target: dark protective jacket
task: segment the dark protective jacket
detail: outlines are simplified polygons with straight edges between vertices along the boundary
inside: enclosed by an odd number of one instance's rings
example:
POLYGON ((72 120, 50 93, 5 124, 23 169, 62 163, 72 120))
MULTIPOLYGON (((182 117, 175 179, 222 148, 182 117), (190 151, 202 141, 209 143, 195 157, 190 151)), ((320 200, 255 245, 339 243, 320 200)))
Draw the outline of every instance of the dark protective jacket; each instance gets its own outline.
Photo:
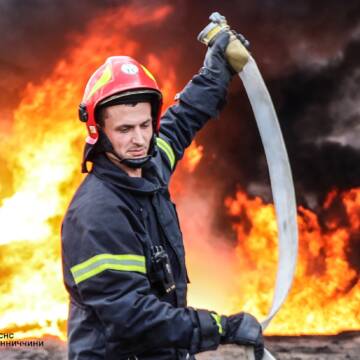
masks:
POLYGON ((78 189, 67 211, 62 226, 62 254, 64 282, 70 297, 68 332, 69 360, 118 360, 131 358, 146 359, 190 359, 197 350, 201 330, 198 312, 186 306, 187 277, 183 242, 175 207, 170 198, 168 184, 177 162, 182 158, 185 148, 189 146, 196 133, 210 117, 216 116, 224 101, 227 86, 207 69, 202 69, 183 90, 178 103, 169 108, 162 118, 157 153, 143 170, 143 176, 139 178, 130 177, 101 154, 95 158, 93 168, 78 189), (151 259, 151 247, 162 244, 168 254, 175 282, 175 290, 168 293, 161 292, 157 284, 151 259))

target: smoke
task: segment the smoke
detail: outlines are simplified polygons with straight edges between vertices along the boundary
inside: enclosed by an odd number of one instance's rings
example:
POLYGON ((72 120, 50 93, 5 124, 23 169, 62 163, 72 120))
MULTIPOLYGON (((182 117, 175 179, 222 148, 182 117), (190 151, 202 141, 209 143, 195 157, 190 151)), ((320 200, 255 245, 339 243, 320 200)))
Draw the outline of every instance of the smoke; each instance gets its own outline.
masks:
MULTIPOLYGON (((180 89, 201 66, 205 50, 196 40, 196 35, 208 23, 208 15, 216 10, 226 15, 230 24, 249 38, 253 55, 257 60, 267 83, 279 116, 293 171, 299 203, 316 207, 328 191, 334 188, 345 189, 359 185, 359 103, 358 87, 360 80, 360 4, 357 0, 350 0, 343 4, 335 0, 290 2, 281 0, 241 1, 222 2, 211 0, 206 3, 184 0, 147 2, 143 0, 130 1, 58 1, 34 0, 25 2, 20 0, 3 0, 0 5, 0 15, 1 48, 5 50, 0 54, 0 112, 1 122, 0 131, 4 132, 27 84, 41 82, 52 70, 58 59, 65 58, 75 35, 84 36, 88 24, 109 9, 131 4, 151 12, 158 5, 170 4, 174 10, 160 26, 149 25, 139 26, 131 30, 131 39, 142 44, 144 53, 173 53, 177 55, 163 60, 165 67, 170 60, 177 69, 177 85, 180 89)), ((266 163, 252 113, 240 82, 236 78, 231 87, 226 108, 219 120, 212 121, 199 135, 199 143, 205 144, 205 157, 194 175, 200 185, 206 182, 212 184, 216 183, 223 194, 233 194, 238 184, 249 192, 260 194, 267 200, 271 200, 266 163)))
POLYGON ((19 101, 23 90, 28 82, 37 83, 45 79, 59 58, 66 55, 66 50, 70 45, 69 34, 83 31, 89 20, 100 13, 103 7, 112 5, 109 1, 98 2, 85 0, 73 1, 65 1, 55 0, 50 2, 45 0, 33 0, 29 1, 13 0, 3 0, 0 4, 0 44, 2 51, 0 57, 0 90, 2 95, 0 98, 1 120, 9 119, 10 115, 8 111, 4 112, 10 108, 14 108, 19 101))
MULTIPOLYGON (((297 6, 292 3, 283 3, 281 10, 279 0, 266 3, 257 16, 261 29, 254 28, 251 35, 255 56, 263 72, 279 116, 293 171, 298 203, 314 208, 320 205, 329 191, 334 188, 344 190, 360 185, 360 171, 358 165, 360 158, 358 90, 360 69, 359 64, 360 51, 359 28, 360 23, 355 15, 360 12, 360 4, 351 1, 345 8, 333 2, 328 3, 321 12, 323 2, 312 4, 303 1, 301 6, 297 6)), ((249 106, 241 88, 236 84, 231 90, 227 107, 220 122, 214 123, 213 128, 204 135, 204 139, 211 154, 201 170, 205 174, 209 168, 216 178, 222 179, 224 194, 232 194, 239 183, 250 193, 260 195, 266 200, 271 199, 269 182, 264 154, 249 106)), ((251 12, 252 8, 245 7, 244 12, 251 12)))

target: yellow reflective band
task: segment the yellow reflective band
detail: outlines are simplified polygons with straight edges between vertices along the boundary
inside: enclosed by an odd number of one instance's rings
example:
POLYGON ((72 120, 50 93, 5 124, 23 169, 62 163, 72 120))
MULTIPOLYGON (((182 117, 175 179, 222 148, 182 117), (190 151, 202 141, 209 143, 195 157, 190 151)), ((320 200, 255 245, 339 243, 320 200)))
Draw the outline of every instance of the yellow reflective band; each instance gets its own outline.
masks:
POLYGON ((96 275, 106 270, 133 271, 142 273, 146 273, 145 261, 145 257, 140 255, 126 254, 122 255, 104 254, 99 254, 77 265, 73 266, 70 270, 74 278, 76 285, 83 281, 96 275))
POLYGON ((170 162, 171 168, 172 170, 175 164, 175 155, 171 147, 164 139, 157 137, 157 145, 165 152, 170 162))
POLYGON ((111 79, 112 77, 112 73, 110 65, 107 65, 104 71, 101 76, 96 82, 94 85, 86 98, 86 101, 92 97, 94 93, 102 87, 106 85, 111 79))
POLYGON ((211 313, 211 315, 214 319, 215 320, 219 330, 220 335, 221 334, 223 334, 223 329, 221 323, 221 316, 215 313, 211 313))
POLYGON ((152 74, 145 66, 141 65, 141 66, 148 77, 150 77, 153 81, 157 82, 156 81, 153 75, 152 74))

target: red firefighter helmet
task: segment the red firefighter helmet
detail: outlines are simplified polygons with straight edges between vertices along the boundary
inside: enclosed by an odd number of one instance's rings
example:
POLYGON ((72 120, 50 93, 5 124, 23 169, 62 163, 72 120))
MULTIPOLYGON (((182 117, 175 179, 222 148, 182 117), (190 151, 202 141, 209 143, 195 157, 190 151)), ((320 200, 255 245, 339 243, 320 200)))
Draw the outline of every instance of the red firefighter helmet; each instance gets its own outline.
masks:
POLYGON ((97 69, 90 78, 86 86, 83 98, 79 108, 79 117, 81 121, 86 122, 89 136, 85 139, 87 143, 93 145, 97 142, 99 135, 95 117, 95 112, 98 105, 104 106, 112 103, 117 100, 136 95, 141 99, 142 94, 147 99, 151 99, 151 103, 154 125, 154 131, 158 133, 160 125, 160 119, 162 104, 162 95, 154 77, 148 69, 130 57, 126 56, 113 56, 106 59, 104 64, 97 69))

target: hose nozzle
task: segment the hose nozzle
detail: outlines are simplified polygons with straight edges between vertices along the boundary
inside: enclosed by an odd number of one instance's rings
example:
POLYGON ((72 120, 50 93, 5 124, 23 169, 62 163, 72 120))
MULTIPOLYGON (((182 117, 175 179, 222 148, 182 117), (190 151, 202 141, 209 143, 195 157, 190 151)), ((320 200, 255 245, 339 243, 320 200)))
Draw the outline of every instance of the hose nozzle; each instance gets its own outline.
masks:
POLYGON ((230 38, 229 43, 225 51, 225 55, 231 67, 237 72, 241 72, 248 60, 250 55, 246 48, 250 43, 241 35, 231 30, 229 26, 225 17, 218 12, 213 12, 209 18, 210 22, 199 34, 197 38, 199 41, 203 43, 207 46, 211 46, 214 41, 219 33, 225 31, 230 33, 230 38))

